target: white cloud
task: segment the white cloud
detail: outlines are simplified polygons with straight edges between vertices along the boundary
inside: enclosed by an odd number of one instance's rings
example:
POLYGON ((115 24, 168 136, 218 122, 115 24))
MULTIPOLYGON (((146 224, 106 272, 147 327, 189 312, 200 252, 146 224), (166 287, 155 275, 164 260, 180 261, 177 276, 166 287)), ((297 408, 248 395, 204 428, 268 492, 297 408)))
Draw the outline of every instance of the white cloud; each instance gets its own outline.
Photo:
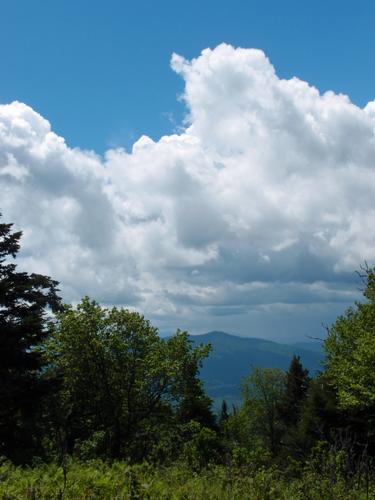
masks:
POLYGON ((375 247, 375 100, 362 109, 351 103, 348 97, 330 92, 321 95, 317 89, 298 79, 281 80, 261 50, 239 49, 223 44, 213 50, 207 49, 190 62, 177 55, 172 56, 171 67, 185 79, 186 127, 181 134, 162 137, 157 143, 143 136, 134 145, 131 152, 120 149, 109 150, 103 159, 91 152, 68 148, 62 138, 53 133, 48 121, 26 105, 16 102, 0 107, 0 209, 6 219, 25 231, 20 262, 26 269, 46 273, 61 281, 66 300, 77 300, 86 293, 104 302, 133 305, 168 328, 181 318, 181 325, 201 329, 220 326, 215 317, 231 315, 249 320, 252 311, 278 304, 321 304, 353 301, 355 293, 349 284, 353 271, 365 260, 374 263, 375 247))

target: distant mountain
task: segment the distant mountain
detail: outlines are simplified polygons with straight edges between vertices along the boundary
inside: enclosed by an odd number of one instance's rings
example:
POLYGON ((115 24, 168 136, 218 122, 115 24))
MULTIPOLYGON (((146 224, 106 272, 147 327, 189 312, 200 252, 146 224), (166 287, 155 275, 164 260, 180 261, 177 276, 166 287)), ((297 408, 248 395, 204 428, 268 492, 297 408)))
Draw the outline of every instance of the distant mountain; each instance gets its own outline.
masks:
POLYGON ((199 344, 211 343, 213 349, 208 358, 204 360, 200 375, 205 385, 206 390, 210 397, 214 400, 216 409, 224 398, 229 404, 238 404, 240 400, 240 386, 242 377, 249 375, 253 367, 276 368, 287 370, 293 355, 299 355, 303 366, 309 370, 312 376, 321 369, 321 363, 323 356, 321 348, 313 342, 310 349, 310 343, 306 342, 300 344, 288 345, 262 339, 240 337, 223 332, 214 331, 201 335, 195 335, 190 337, 193 342, 199 344))
POLYGON ((317 340, 309 342, 297 342, 289 345, 298 350, 305 350, 317 352, 321 354, 323 357, 323 344, 322 340, 317 340))

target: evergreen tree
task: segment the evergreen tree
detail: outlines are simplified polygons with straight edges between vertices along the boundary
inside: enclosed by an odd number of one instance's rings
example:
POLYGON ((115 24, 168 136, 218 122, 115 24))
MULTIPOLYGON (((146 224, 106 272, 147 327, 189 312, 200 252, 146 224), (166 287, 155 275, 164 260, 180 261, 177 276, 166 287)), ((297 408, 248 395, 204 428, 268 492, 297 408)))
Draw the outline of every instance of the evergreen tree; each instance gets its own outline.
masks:
POLYGON ((28 461, 35 445, 35 416, 43 396, 48 390, 48 383, 42 380, 40 376, 44 363, 41 352, 37 348, 46 337, 46 308, 59 309, 60 299, 57 294, 57 283, 46 276, 17 271, 16 266, 10 259, 16 257, 20 247, 21 232, 12 232, 12 224, 0 223, 0 454, 18 462, 28 461))
POLYGON ((294 427, 296 426, 300 418, 304 401, 309 384, 308 370, 303 368, 299 356, 294 355, 291 361, 286 377, 285 388, 285 392, 279 409, 280 417, 287 428, 294 427))
POLYGON ((219 423, 221 427, 229 418, 228 408, 227 404, 225 400, 222 401, 221 409, 219 417, 219 423))
POLYGON ((287 373, 286 373, 284 393, 278 408, 278 412, 280 420, 284 428, 283 435, 281 440, 282 444, 282 455, 300 456, 303 449, 300 442, 298 425, 300 421, 305 402, 310 380, 308 374, 308 370, 304 369, 300 361, 299 356, 294 355, 292 359, 287 373))
POLYGON ((310 382, 303 407, 300 421, 298 427, 298 433, 300 448, 301 452, 306 456, 317 443, 322 442, 332 443, 339 430, 345 428, 345 415, 337 408, 337 397, 336 392, 330 383, 325 373, 322 373, 310 382))

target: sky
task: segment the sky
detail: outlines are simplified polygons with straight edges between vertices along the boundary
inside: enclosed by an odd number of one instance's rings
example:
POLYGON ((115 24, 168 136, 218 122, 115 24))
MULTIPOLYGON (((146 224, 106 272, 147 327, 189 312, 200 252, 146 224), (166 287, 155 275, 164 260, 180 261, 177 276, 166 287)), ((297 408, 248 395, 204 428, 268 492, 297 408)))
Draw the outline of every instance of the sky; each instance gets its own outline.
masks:
POLYGON ((250 1, 159 2, 2 0, 0 17, 0 209, 4 220, 23 230, 22 250, 18 259, 20 268, 49 275, 60 281, 64 301, 76 302, 86 294, 104 303, 136 308, 167 334, 180 327, 196 334, 215 329, 245 335, 283 340, 304 340, 311 336, 324 336, 326 326, 361 296, 356 272, 364 262, 374 263, 375 167, 375 68, 373 63, 375 6, 371 1, 344 2, 250 1))

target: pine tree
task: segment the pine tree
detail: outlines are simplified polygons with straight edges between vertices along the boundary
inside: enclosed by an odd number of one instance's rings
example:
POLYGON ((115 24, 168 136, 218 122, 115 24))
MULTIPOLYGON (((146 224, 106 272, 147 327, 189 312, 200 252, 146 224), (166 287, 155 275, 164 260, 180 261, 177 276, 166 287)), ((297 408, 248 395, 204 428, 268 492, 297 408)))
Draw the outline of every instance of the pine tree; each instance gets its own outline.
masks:
POLYGON ((279 411, 281 419, 286 426, 287 427, 295 427, 300 419, 303 403, 306 395, 310 380, 308 374, 308 370, 303 368, 299 356, 294 355, 292 359, 286 376, 285 391, 279 411))
POLYGON ((228 407, 226 402, 224 399, 222 402, 221 409, 219 417, 219 425, 225 424, 229 417, 228 407))
POLYGON ((333 445, 334 436, 347 427, 346 415, 339 411, 337 404, 337 395, 335 390, 329 382, 326 373, 321 373, 316 378, 311 381, 305 398, 301 416, 298 426, 298 438, 300 453, 305 456, 308 456, 312 448, 319 442, 329 442, 333 445))
POLYGON ((48 384, 42 381, 40 375, 44 365, 42 355, 36 348, 41 345, 46 336, 46 307, 56 311, 60 306, 60 299, 57 294, 57 283, 46 276, 17 271, 16 266, 10 259, 16 257, 20 247, 21 232, 12 232, 12 224, 0 223, 0 454, 18 462, 26 462, 34 445, 34 431, 33 424, 37 410, 43 396, 48 390, 48 384))
POLYGON ((281 440, 282 445, 281 448, 282 455, 289 456, 300 457, 303 452, 303 448, 300 437, 300 430, 299 425, 306 401, 306 397, 310 382, 308 374, 308 370, 304 369, 300 361, 299 356, 294 355, 291 361, 288 371, 286 375, 284 392, 278 408, 278 413, 283 429, 281 440))

